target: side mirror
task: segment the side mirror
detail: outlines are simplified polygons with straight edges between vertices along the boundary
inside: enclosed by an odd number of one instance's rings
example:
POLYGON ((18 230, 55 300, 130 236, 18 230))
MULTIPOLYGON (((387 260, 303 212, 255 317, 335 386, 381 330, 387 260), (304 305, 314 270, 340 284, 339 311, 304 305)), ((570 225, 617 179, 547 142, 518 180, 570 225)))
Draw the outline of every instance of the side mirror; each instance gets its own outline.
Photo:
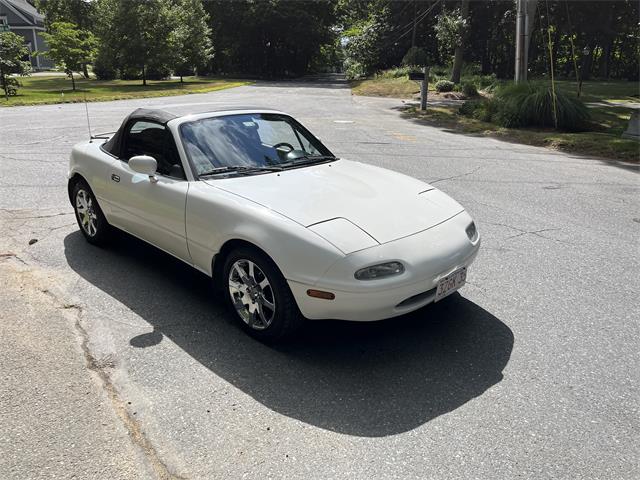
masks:
POLYGON ((150 181, 153 183, 157 182, 155 175, 157 168, 157 161, 153 157, 145 155, 139 155, 130 158, 128 162, 131 169, 136 172, 149 176, 150 181))

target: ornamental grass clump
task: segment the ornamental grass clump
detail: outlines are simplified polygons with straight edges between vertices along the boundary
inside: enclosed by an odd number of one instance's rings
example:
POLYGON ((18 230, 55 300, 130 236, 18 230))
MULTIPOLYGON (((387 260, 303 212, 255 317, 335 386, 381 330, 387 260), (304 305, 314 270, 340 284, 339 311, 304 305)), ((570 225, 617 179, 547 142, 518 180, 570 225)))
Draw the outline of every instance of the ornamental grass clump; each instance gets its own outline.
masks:
POLYGON ((590 118, 588 109, 579 99, 559 90, 555 90, 555 114, 554 110, 554 93, 551 86, 540 84, 528 83, 526 84, 511 84, 498 88, 490 102, 495 104, 493 109, 496 113, 492 117, 492 121, 507 128, 532 127, 547 127, 570 131, 579 131, 587 128, 590 118))

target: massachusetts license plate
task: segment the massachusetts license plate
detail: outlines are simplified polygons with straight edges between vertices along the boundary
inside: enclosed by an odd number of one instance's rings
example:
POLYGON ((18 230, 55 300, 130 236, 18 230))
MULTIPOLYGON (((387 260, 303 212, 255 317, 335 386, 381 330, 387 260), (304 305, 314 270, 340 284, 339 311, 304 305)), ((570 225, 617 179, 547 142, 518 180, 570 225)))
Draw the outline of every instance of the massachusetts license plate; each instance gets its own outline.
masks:
POLYGON ((444 277, 438 281, 434 303, 449 295, 457 290, 465 284, 467 275, 467 267, 463 267, 444 277))

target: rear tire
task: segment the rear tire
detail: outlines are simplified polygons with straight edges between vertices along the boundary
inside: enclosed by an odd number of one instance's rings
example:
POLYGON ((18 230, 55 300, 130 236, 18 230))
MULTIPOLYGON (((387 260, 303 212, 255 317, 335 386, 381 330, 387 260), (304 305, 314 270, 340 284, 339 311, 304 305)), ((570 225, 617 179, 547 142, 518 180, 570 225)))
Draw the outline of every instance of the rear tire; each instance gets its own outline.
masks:
POLYGON ((72 192, 72 202, 78 224, 83 235, 88 242, 94 245, 103 246, 107 244, 111 237, 112 232, 112 228, 107 221, 92 191, 85 180, 78 180, 73 187, 72 192))
POLYGON ((271 259, 258 250, 247 247, 240 247, 230 252, 225 259, 220 283, 229 308, 243 329, 250 335, 264 342, 277 342, 291 337, 300 327, 304 321, 285 278, 271 259))

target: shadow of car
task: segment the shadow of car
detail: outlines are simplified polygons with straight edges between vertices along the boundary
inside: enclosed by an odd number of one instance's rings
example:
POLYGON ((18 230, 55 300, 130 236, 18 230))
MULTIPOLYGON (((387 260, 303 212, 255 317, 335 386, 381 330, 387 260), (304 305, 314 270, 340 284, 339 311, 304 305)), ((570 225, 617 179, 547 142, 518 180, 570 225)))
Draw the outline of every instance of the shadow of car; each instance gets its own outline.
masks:
POLYGON ((64 238, 66 260, 71 268, 87 281, 129 308, 152 326, 154 331, 131 338, 129 348, 151 348, 167 337, 203 366, 274 411, 324 429, 357 436, 380 437, 409 431, 472 400, 500 381, 513 347, 514 338, 510 329, 489 312, 458 294, 405 316, 374 323, 323 321, 309 322, 296 339, 273 348, 260 343, 242 333, 221 300, 215 299, 207 277, 166 254, 126 234, 117 235, 110 249, 99 249, 86 243, 78 231, 64 238))

